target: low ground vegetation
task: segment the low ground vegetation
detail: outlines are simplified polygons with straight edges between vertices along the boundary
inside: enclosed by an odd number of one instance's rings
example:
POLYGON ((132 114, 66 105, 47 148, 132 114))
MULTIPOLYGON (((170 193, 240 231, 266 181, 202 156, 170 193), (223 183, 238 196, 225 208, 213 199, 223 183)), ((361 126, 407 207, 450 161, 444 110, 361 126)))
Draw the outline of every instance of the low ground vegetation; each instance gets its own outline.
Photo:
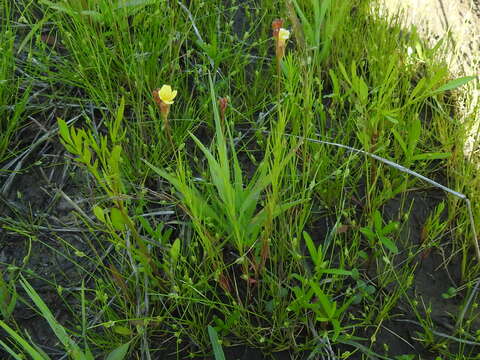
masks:
POLYGON ((371 359, 478 359, 480 336, 478 296, 480 254, 475 234, 480 212, 477 202, 480 186, 476 165, 463 152, 465 138, 475 113, 462 121, 456 106, 459 91, 477 86, 473 76, 451 79, 439 46, 428 48, 413 29, 403 29, 401 17, 381 18, 374 0, 199 1, 1 0, 0 79, 0 345, 7 359, 184 359, 188 358, 371 359))

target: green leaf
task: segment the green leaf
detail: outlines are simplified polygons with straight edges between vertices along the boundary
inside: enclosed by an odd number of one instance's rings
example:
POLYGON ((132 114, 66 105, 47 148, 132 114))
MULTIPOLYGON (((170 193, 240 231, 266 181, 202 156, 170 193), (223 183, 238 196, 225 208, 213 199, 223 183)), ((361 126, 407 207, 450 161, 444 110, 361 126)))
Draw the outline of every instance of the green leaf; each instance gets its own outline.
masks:
MULTIPOLYGON (((5 343, 4 342, 0 340, 0 346, 3 347, 5 351, 11 355, 13 359, 18 360, 25 360, 25 358, 22 354, 22 356, 19 355, 5 343)), ((46 357, 45 359, 47 359, 46 357)))
POLYGON ((68 126, 66 122, 62 119, 58 118, 57 121, 58 126, 59 130, 59 135, 60 133, 61 138, 65 143, 70 144, 72 143, 68 126))
POLYGON ((292 0, 298 15, 300 17, 302 25, 305 35, 308 40, 309 44, 307 45, 311 46, 315 46, 314 40, 315 42, 314 33, 312 29, 312 26, 305 15, 302 11, 296 0, 292 0))
POLYGON ((88 16, 92 18, 92 20, 96 21, 97 22, 101 22, 104 20, 104 16, 100 13, 96 11, 90 10, 82 10, 81 12, 80 10, 80 15, 84 16, 88 16))
POLYGON ((72 358, 74 353, 75 355, 74 360, 87 360, 87 357, 85 355, 80 349, 76 342, 71 339, 68 335, 66 329, 62 325, 58 323, 48 307, 40 297, 31 285, 22 277, 20 283, 28 295, 32 300, 40 311, 42 315, 48 323, 59 340, 60 340, 64 347, 72 351, 72 358))
POLYGON ((406 143, 401 136, 396 130, 392 128, 391 131, 393 133, 394 137, 400 146, 405 156, 408 156, 408 151, 406 143))
POLYGON ((17 302, 17 297, 18 297, 13 281, 9 284, 5 281, 1 272, 0 273, 0 312, 4 320, 8 320, 13 312, 17 302))
POLYGON ((123 360, 127 354, 130 346, 130 342, 128 342, 118 347, 111 352, 106 356, 105 360, 123 360))
POLYGON ((369 228, 365 227, 363 227, 359 229, 361 233, 365 235, 370 241, 372 241, 376 238, 376 234, 369 228))
POLYGON ((412 121, 408 135, 408 152, 409 156, 413 155, 417 146, 418 141, 420 138, 422 128, 420 119, 416 116, 412 121))
POLYGON ((125 226, 126 222, 123 215, 119 209, 115 207, 112 207, 110 211, 110 217, 111 223, 115 229, 121 231, 125 230, 125 226))
MULTIPOLYGON (((31 356, 33 360, 47 360, 38 352, 25 340, 17 333, 7 325, 7 324, 0 320, 0 327, 4 329, 17 343, 20 346, 31 356)), ((8 351, 9 348, 4 348, 8 351)), ((4 343, 1 345, 5 347, 4 343)))
POLYGON ((347 270, 341 269, 320 269, 317 271, 321 274, 342 275, 340 276, 351 276, 352 274, 352 272, 347 270))
POLYGON ((368 101, 368 95, 369 91, 367 83, 364 81, 362 77, 357 77, 355 73, 354 83, 355 87, 355 91, 356 91, 359 97, 362 104, 362 105, 366 105, 368 101))
POLYGON ((174 264, 177 262, 180 252, 180 240, 178 237, 173 243, 170 249, 170 253, 172 264, 174 264))
POLYGON ((382 229, 381 234, 383 235, 387 235, 389 234, 398 228, 398 223, 396 222, 390 222, 382 229))
POLYGON ((463 77, 452 80, 437 89, 432 92, 432 94, 436 94, 450 90, 457 88, 464 85, 469 82, 477 78, 476 76, 465 76, 467 77, 463 77))
POLYGON ((379 237, 380 242, 389 250, 394 254, 398 254, 398 249, 392 240, 384 236, 380 236, 382 237, 379 237))
POLYGON ((155 231, 151 226, 149 222, 142 216, 135 217, 139 222, 143 229, 152 237, 156 239, 158 238, 158 234, 155 231))
POLYGON ((315 246, 312 239, 308 233, 304 231, 303 233, 303 237, 306 245, 309 251, 310 256, 315 265, 316 266, 320 265, 319 264, 318 254, 315 246))
POLYGON ((116 144, 119 139, 120 141, 119 135, 119 131, 123 120, 124 114, 125 105, 125 101, 124 97, 122 97, 120 103, 119 107, 118 107, 115 119, 113 123, 109 125, 109 131, 112 142, 112 143, 116 144))
POLYGON ((394 124, 398 124, 398 120, 394 117, 390 115, 386 114, 383 115, 388 119, 388 120, 394 124))
POLYGON ((331 79, 333 90, 333 96, 338 97, 340 97, 340 87, 339 83, 338 78, 335 73, 332 69, 329 69, 329 74, 331 79))
POLYGON ((326 315, 328 316, 329 320, 331 320, 335 314, 336 306, 336 305, 333 301, 333 304, 328 297, 314 281, 311 281, 310 284, 311 287, 314 291, 326 315))
POLYGON ((197 220, 204 220, 204 217, 209 217, 217 222, 219 217, 217 212, 214 211, 194 187, 191 187, 184 183, 178 178, 155 166, 143 159, 144 164, 145 163, 156 173, 172 184, 176 189, 176 190, 180 192, 184 198, 184 202, 193 210, 198 210, 194 215, 201 218, 197 220), (196 204, 200 207, 193 209, 192 206, 196 204))
POLYGON ((102 223, 106 223, 106 220, 104 211, 100 206, 96 205, 93 208, 94 215, 95 215, 97 219, 101 221, 102 223))
POLYGON ((213 349, 215 360, 225 360, 225 356, 219 340, 218 335, 215 329, 209 325, 208 328, 208 332, 211 344, 213 349))
POLYGON ((77 12, 70 8, 63 5, 59 2, 56 2, 56 3, 46 0, 40 0, 39 2, 46 5, 52 9, 56 10, 60 12, 66 13, 71 16, 73 16, 77 14, 77 12))
POLYGON ((334 331, 334 336, 332 337, 332 341, 336 341, 336 340, 340 334, 341 329, 340 322, 336 319, 332 319, 331 321, 334 331))
POLYGON ((373 216, 375 231, 378 232, 382 229, 383 223, 382 216, 381 214, 377 209, 374 213, 374 218, 373 216))
POLYGON ((120 0, 117 5, 116 9, 127 8, 131 7, 144 6, 152 4, 153 4, 158 0, 132 0, 128 1, 124 0, 120 0))
POLYGON ((345 80, 350 86, 351 87, 352 87, 352 83, 343 64, 344 63, 339 62, 338 66, 339 66, 340 71, 342 74, 345 80))
MULTIPOLYGON (((211 102, 213 109, 215 125, 215 129, 217 150, 219 158, 219 163, 223 170, 225 171, 224 176, 224 181, 229 181, 230 177, 228 170, 229 163, 227 154, 227 150, 225 138, 222 130, 221 121, 219 110, 216 98, 214 86, 212 78, 209 73, 209 82, 210 88, 211 102)), ((196 144, 201 143, 199 140, 196 144)))
POLYGON ((416 96, 422 91, 425 85, 426 81, 425 77, 419 80, 419 81, 413 90, 411 91, 409 101, 410 103, 415 101, 416 96))
POLYGON ((421 154, 413 155, 412 160, 416 161, 421 160, 430 160, 445 159, 450 158, 452 154, 450 153, 425 153, 421 154))
POLYGON ((132 335, 132 331, 128 327, 117 325, 112 328, 115 333, 126 336, 132 335))

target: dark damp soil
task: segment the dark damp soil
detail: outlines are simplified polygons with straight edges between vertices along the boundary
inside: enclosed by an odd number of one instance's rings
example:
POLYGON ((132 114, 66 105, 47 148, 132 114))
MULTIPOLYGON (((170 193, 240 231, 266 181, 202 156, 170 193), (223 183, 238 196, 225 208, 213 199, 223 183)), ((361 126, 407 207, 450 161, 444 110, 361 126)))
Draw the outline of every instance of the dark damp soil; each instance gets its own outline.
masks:
MULTIPOLYGON (((85 275, 78 266, 89 269, 89 263, 83 259, 89 254, 88 238, 89 234, 81 220, 77 217, 75 211, 84 207, 82 195, 78 190, 81 184, 76 179, 85 178, 85 174, 73 169, 75 175, 67 173, 70 169, 63 164, 59 165, 49 162, 45 167, 45 161, 43 165, 32 165, 20 174, 16 174, 8 188, 0 199, 0 272, 7 282, 11 279, 17 279, 20 272, 40 295, 60 323, 68 321, 69 313, 65 308, 65 300, 69 299, 65 291, 62 296, 59 287, 66 289, 78 287, 85 275)), ((23 330, 31 336, 32 340, 54 356, 57 339, 44 319, 35 313, 29 305, 18 301, 12 316, 23 330)), ((22 288, 16 287, 20 297, 27 297, 22 288)), ((9 358, 0 351, 1 359, 9 358)), ((0 330, 0 338, 5 335, 0 330)))

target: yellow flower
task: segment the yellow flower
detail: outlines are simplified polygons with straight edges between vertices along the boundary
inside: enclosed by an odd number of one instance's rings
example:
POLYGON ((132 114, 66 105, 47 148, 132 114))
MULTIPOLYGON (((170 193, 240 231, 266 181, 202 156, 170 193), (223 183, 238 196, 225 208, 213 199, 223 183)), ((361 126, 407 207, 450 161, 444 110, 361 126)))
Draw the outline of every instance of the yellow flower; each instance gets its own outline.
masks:
POLYGON ((177 96, 177 91, 172 89, 170 85, 163 85, 159 91, 158 90, 158 95, 162 102, 169 105, 174 103, 173 99, 177 96))
POLYGON ((280 42, 285 43, 285 41, 289 39, 290 35, 290 31, 283 28, 280 28, 278 32, 278 38, 280 42))

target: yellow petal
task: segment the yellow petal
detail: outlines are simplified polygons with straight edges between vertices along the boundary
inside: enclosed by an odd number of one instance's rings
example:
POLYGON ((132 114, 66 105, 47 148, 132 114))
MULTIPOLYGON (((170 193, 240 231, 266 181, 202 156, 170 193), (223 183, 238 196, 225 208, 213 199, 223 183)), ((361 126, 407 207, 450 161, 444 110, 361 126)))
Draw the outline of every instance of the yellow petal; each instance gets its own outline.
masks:
POLYGON ((168 85, 163 85, 159 91, 159 96, 163 101, 163 98, 166 98, 171 91, 171 87, 168 85))
POLYGON ((177 94, 177 90, 173 91, 170 85, 163 85, 161 89, 158 91, 158 95, 161 100, 166 104, 173 104, 173 100, 177 94))
POLYGON ((278 33, 278 38, 281 40, 286 41, 290 36, 290 31, 283 28, 281 28, 278 33))

